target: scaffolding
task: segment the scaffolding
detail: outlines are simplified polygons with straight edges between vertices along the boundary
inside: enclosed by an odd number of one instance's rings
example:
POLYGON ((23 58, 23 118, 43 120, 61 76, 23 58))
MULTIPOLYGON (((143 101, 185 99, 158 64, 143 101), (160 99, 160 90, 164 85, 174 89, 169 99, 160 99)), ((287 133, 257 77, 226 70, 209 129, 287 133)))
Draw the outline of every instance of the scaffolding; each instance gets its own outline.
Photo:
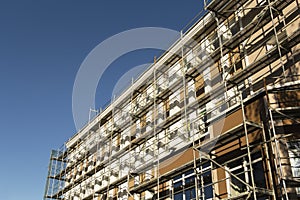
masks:
POLYGON ((299 47, 300 33, 298 26, 300 9, 299 0, 272 0, 240 1, 204 0, 205 10, 200 19, 166 52, 124 92, 118 98, 114 98, 109 106, 101 112, 63 146, 51 153, 44 199, 86 200, 115 199, 284 199, 300 199, 300 138, 299 134, 300 110, 300 71, 299 47))

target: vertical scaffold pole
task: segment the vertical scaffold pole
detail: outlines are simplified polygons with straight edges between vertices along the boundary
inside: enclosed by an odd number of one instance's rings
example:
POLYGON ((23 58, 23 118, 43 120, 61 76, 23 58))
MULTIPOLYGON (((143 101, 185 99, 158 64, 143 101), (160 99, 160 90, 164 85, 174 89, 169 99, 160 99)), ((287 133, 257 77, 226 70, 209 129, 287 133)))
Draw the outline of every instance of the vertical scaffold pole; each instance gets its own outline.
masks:
POLYGON ((159 135, 156 134, 156 111, 157 113, 156 106, 156 93, 158 88, 157 86, 156 69, 155 67, 153 70, 153 88, 154 86, 153 92, 154 90, 153 99, 153 118, 153 131, 154 139, 156 136, 157 146, 157 199, 159 200, 160 198, 159 192, 160 188, 160 176, 159 167, 160 163, 159 152, 159 135))
POLYGON ((275 24, 273 12, 273 8, 274 9, 271 4, 270 0, 268 0, 268 7, 270 12, 272 24, 272 29, 273 29, 276 41, 276 44, 277 48, 280 58, 280 63, 281 65, 284 78, 285 79, 286 79, 286 75, 285 68, 282 57, 281 46, 278 38, 278 34, 276 29, 275 24))
POLYGON ((248 135, 248 133, 246 121, 245 110, 244 106, 243 99, 241 91, 240 92, 240 100, 242 111, 243 119, 243 123, 245 135, 245 137, 247 148, 247 153, 249 164, 250 169, 251 183, 252 181, 253 196, 254 200, 257 200, 256 191, 255 181, 253 171, 252 160, 251 156, 250 145, 248 135))

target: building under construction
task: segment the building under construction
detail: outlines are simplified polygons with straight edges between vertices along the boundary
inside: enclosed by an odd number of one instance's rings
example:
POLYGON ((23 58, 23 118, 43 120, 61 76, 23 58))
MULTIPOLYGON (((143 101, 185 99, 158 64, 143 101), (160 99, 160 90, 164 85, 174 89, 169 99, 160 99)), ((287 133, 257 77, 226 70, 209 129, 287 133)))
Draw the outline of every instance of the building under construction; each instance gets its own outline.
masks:
POLYGON ((180 39, 176 42, 126 90, 82 129, 66 142, 62 148, 53 150, 51 154, 44 199, 84 200, 125 199, 137 200, 160 199, 170 200, 209 199, 300 199, 300 14, 300 0, 204 0, 205 9, 199 20, 183 33, 180 39))

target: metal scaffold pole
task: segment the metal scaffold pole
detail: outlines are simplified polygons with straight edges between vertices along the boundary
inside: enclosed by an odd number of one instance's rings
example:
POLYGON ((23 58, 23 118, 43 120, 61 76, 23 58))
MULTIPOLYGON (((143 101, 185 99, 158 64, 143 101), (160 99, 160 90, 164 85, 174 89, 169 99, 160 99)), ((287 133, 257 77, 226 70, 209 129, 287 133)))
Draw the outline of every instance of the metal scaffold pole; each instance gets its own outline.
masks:
POLYGON ((242 93, 240 91, 240 102, 242 110, 243 119, 243 123, 245 135, 246 142, 247 148, 247 153, 248 159, 250 170, 250 174, 252 185, 253 192, 253 196, 254 200, 257 200, 256 188, 255 183, 254 174, 252 163, 251 153, 249 139, 248 137, 248 133, 246 121, 247 120, 246 118, 244 105, 242 93))
MULTIPOLYGON (((194 123, 192 123, 193 137, 193 145, 192 143, 193 147, 193 167, 195 175, 195 187, 196 199, 200 199, 199 191, 198 187, 200 186, 198 185, 200 181, 198 176, 197 159, 196 152, 198 152, 194 149, 196 148, 195 141, 195 132, 194 123)), ((201 168, 201 160, 200 162, 200 170, 201 168)), ((202 182, 201 180, 201 184, 202 186, 202 182)))
POLYGON ((281 183, 282 182, 284 194, 286 198, 286 200, 289 200, 288 193, 287 194, 286 184, 284 179, 282 179, 283 175, 282 168, 281 158, 278 145, 278 141, 275 129, 275 126, 272 112, 272 108, 270 104, 269 94, 268 89, 266 82, 266 79, 264 79, 264 85, 266 93, 267 103, 267 107, 270 119, 269 118, 270 122, 269 123, 271 124, 270 129, 270 134, 274 134, 270 136, 271 140, 272 138, 274 139, 275 147, 275 149, 272 144, 273 151, 275 155, 275 160, 274 158, 275 163, 275 167, 277 172, 278 182, 279 183, 281 183), (279 170, 278 168, 279 165, 279 170))
POLYGON ((159 144, 159 140, 160 140, 159 136, 156 132, 156 117, 158 110, 157 112, 156 99, 156 93, 158 90, 157 83, 156 70, 154 67, 153 74, 153 88, 154 86, 153 92, 154 90, 153 99, 153 134, 155 139, 156 137, 157 145, 157 180, 157 199, 159 200, 160 198, 160 165, 159 148, 160 150, 159 144))
POLYGON ((274 121, 272 113, 272 109, 270 108, 269 107, 269 112, 271 124, 272 131, 275 144, 275 158, 276 168, 279 173, 278 175, 279 183, 283 182, 282 183, 284 192, 283 192, 286 198, 286 200, 290 200, 289 199, 287 192, 285 180, 281 177, 283 177, 282 166, 281 158, 279 150, 278 143, 277 134, 276 136, 274 121), (279 168, 278 170, 278 166, 279 164, 279 168))
POLYGON ((112 169, 111 162, 112 158, 112 154, 113 138, 114 131, 115 127, 114 123, 115 105, 115 94, 112 99, 112 108, 111 123, 109 128, 111 129, 110 132, 109 147, 108 145, 109 150, 108 165, 108 174, 106 174, 108 177, 106 193, 106 199, 108 200, 109 198, 110 185, 111 183, 112 169))
POLYGON ((270 161, 271 161, 270 159, 268 143, 271 143, 271 139, 270 141, 267 141, 266 137, 266 133, 265 128, 263 123, 261 124, 262 128, 263 144, 265 155, 266 153, 266 160, 268 173, 270 180, 270 186, 272 191, 272 195, 275 200, 276 198, 275 189, 273 183, 273 178, 271 165, 270 161))
POLYGON ((272 29, 273 29, 276 41, 276 44, 279 55, 280 63, 282 68, 282 72, 285 80, 287 78, 285 70, 285 67, 283 62, 281 49, 281 45, 279 41, 278 34, 276 29, 274 17, 273 10, 275 8, 273 8, 271 3, 270 0, 266 0, 268 1, 268 6, 271 17, 272 25, 272 29))
MULTIPOLYGON (((55 198, 54 195, 55 195, 55 191, 54 190, 56 186, 54 185, 56 185, 55 182, 58 181, 53 179, 52 184, 51 196, 55 198)), ((55 165, 54 169, 54 173, 50 175, 52 176, 56 176, 57 166, 57 162, 58 162, 56 158, 55 160, 54 163, 55 161, 54 167, 55 165)), ((55 151, 55 155, 57 152, 58 151, 55 151)), ((51 159, 52 159, 55 157, 53 156, 51 159)))
MULTIPOLYGON (((126 187, 127 192, 127 196, 129 199, 129 196, 133 198, 134 198, 130 191, 130 187, 131 175, 132 165, 131 160, 132 162, 132 134, 130 130, 129 135, 129 148, 128 152, 129 156, 129 161, 127 161, 129 165, 128 173, 127 178, 127 189, 126 187)), ((130 121, 130 127, 132 127, 135 122, 134 121, 134 114, 133 95, 134 92, 132 88, 131 90, 130 93, 130 109, 129 113, 130 121)), ((131 89, 133 86, 134 82, 134 78, 132 76, 131 83, 131 89)), ((124 162, 126 162, 125 160, 124 162)))

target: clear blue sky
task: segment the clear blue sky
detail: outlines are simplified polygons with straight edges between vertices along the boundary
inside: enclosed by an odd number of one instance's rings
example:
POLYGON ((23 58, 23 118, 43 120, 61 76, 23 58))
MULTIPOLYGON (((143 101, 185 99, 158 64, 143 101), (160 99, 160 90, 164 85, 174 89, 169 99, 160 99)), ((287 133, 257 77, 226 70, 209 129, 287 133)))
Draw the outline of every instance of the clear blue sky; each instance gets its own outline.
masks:
MULTIPOLYGON (((132 0, 89 1, 67 0, 18 0, 2 0, 0 6, 0 123, 1 142, 0 147, 0 199, 7 200, 31 200, 43 198, 44 189, 48 163, 51 149, 59 147, 76 132, 72 116, 72 89, 76 74, 81 64, 90 51, 102 41, 115 34, 129 29, 141 27, 163 27, 180 31, 202 8, 203 0, 190 0, 186 1, 172 0, 154 0, 150 1, 132 0)), ((106 73, 106 79, 102 80, 98 86, 96 104, 98 108, 110 99, 114 81, 133 66, 153 61, 154 55, 159 55, 159 51, 151 50, 145 50, 130 53, 118 59, 106 73)))

